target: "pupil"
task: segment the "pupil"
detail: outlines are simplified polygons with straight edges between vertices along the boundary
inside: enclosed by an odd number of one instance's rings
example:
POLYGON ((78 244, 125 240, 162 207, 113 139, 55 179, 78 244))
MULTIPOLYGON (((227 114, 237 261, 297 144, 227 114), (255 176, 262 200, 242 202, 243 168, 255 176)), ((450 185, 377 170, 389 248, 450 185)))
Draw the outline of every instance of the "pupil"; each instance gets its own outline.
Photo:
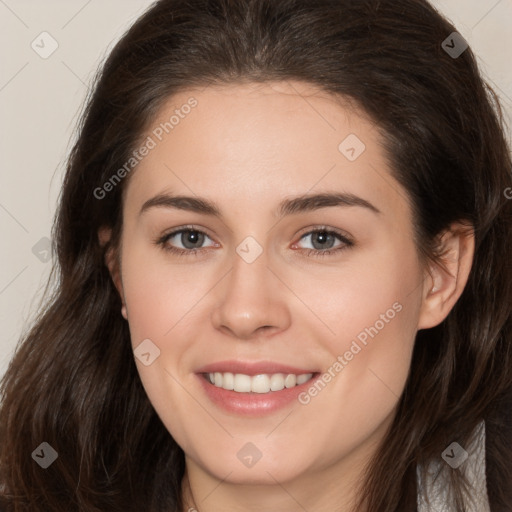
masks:
POLYGON ((328 232, 316 232, 313 240, 313 244, 315 248, 319 248, 321 249, 326 247, 326 243, 330 238, 332 242, 333 240, 333 236, 327 233, 328 232), (317 239, 319 243, 319 247, 316 247, 315 241, 315 237, 317 239))
POLYGON ((201 245, 202 241, 202 234, 196 231, 189 231, 185 233, 182 233, 182 242, 185 248, 195 248, 194 245, 199 243, 199 247, 201 245), (189 246, 192 245, 192 247, 189 246))

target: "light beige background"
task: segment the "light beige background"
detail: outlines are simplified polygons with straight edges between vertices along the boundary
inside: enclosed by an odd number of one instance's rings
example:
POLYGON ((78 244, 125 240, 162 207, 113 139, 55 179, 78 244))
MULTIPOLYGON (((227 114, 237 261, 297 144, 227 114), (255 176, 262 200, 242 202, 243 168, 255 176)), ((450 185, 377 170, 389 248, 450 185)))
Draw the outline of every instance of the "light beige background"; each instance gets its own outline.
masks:
MULTIPOLYGON (((67 153, 71 147, 73 131, 91 79, 97 67, 122 33, 152 3, 146 0, 0 0, 0 122, 1 138, 0 234, 3 240, 0 265, 0 375, 4 374, 22 330, 36 310, 43 286, 49 273, 51 261, 44 262, 44 237, 48 238, 59 192, 67 153), (48 32, 56 41, 59 47, 46 59, 42 59, 30 45, 43 32, 48 32), (33 246, 39 247, 38 256, 33 253, 33 246)), ((434 5, 450 18, 477 55, 483 73, 501 97, 512 125, 512 0, 434 0, 434 5)))

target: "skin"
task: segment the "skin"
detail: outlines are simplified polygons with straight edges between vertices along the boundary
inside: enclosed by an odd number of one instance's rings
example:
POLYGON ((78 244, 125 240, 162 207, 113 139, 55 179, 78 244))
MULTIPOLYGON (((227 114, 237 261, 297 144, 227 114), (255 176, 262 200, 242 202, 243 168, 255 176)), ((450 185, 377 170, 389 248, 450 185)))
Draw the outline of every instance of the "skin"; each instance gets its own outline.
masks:
MULTIPOLYGON (((129 323, 133 348, 149 337, 160 350, 160 356, 148 367, 135 359, 143 385, 162 422, 185 452, 187 471, 182 484, 187 506, 203 512, 224 511, 352 511, 362 479, 361 472, 385 435, 406 382, 416 331, 439 324, 457 301, 467 280, 474 251, 473 235, 462 234, 457 223, 443 235, 446 271, 437 265, 421 263, 414 243, 411 211, 406 192, 392 177, 376 127, 364 114, 310 85, 297 82, 279 82, 262 84, 233 84, 186 91, 169 98, 144 136, 193 96, 199 103, 138 165, 125 188, 120 261, 110 251, 105 259, 124 304, 122 313, 129 323), (397 301, 403 308, 306 406, 294 401, 290 406, 259 418, 249 418, 222 411, 205 396, 194 373, 201 365, 226 359, 267 360, 327 371, 361 331, 372 325, 397 301), (291 214, 280 219, 272 212, 283 198, 329 191, 350 192, 372 203, 381 213, 357 206, 338 206, 291 214), (215 202, 223 217, 157 206, 138 214, 145 201, 163 192, 203 197, 215 202), (207 234, 197 255, 176 256, 153 242, 162 235, 189 224, 207 234), (356 244, 332 255, 316 256, 306 252, 319 246, 310 230, 316 227, 335 228, 347 234, 356 244), (349 161, 337 148, 349 134, 356 134, 367 148, 355 161, 349 161), (235 250, 248 235, 254 238, 264 251, 253 263, 246 263, 235 250), (256 445, 263 457, 250 469, 241 463, 236 454, 248 441, 256 445)), ((166 243, 183 249, 180 234, 166 243)), ((108 228, 98 232, 102 243, 110 237, 108 228)), ((328 248, 344 244, 336 239, 328 248)))

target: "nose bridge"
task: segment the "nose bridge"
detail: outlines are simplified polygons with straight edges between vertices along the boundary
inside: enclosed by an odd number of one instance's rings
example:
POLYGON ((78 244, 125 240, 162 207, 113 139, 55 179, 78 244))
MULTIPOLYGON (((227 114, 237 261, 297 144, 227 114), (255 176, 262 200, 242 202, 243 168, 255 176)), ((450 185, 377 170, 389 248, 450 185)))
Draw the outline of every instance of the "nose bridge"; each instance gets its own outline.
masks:
POLYGON ((274 330, 284 328, 289 322, 289 316, 284 296, 278 292, 278 283, 268 267, 270 263, 267 250, 253 237, 246 237, 237 247, 232 259, 232 268, 223 285, 220 298, 213 314, 213 323, 217 329, 227 329, 238 338, 248 338, 259 329, 263 327, 274 330))
POLYGON ((269 274, 268 265, 269 264, 268 251, 266 250, 252 238, 248 240, 245 240, 237 246, 236 253, 233 257, 232 262, 232 270, 230 278, 230 288, 241 293, 263 293, 268 283, 269 274))

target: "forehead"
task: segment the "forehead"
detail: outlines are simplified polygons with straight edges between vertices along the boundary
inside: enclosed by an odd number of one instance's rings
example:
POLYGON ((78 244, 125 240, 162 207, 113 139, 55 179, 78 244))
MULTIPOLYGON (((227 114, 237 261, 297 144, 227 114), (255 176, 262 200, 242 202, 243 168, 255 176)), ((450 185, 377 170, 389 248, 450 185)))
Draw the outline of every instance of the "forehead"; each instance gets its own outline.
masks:
POLYGON ((126 193, 127 204, 140 206, 148 197, 166 190, 193 195, 210 196, 218 202, 247 207, 264 208, 266 203, 277 203, 285 195, 304 194, 311 190, 338 190, 366 196, 371 202, 382 204, 387 196, 391 202, 404 194, 392 177, 380 142, 378 129, 370 119, 350 106, 347 101, 335 97, 311 85, 298 82, 279 82, 259 84, 234 84, 182 91, 168 99, 148 126, 141 139, 152 147, 136 166, 126 193))

